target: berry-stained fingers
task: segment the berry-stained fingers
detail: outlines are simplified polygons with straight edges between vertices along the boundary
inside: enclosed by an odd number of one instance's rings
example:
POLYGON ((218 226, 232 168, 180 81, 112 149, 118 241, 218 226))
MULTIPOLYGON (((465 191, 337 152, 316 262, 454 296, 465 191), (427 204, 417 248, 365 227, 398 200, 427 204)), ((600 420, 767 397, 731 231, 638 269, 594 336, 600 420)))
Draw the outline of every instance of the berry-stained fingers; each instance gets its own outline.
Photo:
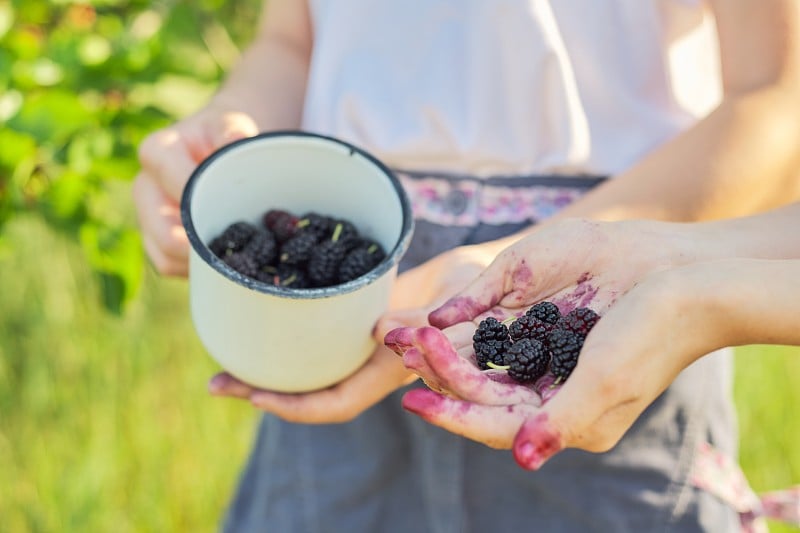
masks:
POLYGON ((523 468, 530 470, 538 470, 548 459, 566 447, 561 433, 556 426, 552 424, 548 413, 542 412, 528 418, 520 428, 513 441, 513 452, 516 462, 523 468))
POLYGON ((487 405, 511 405, 519 403, 527 403, 540 406, 541 401, 538 395, 530 388, 520 384, 512 385, 497 382, 486 375, 471 361, 459 356, 445 335, 439 330, 433 327, 424 327, 416 330, 414 337, 414 344, 424 357, 430 370, 434 375, 441 388, 449 391, 455 396, 471 401, 487 405))
POLYGON ((426 389, 415 389, 403 395, 402 404, 404 408, 416 414, 428 422, 451 432, 481 443, 493 448, 504 449, 511 448, 516 433, 525 420, 537 413, 537 407, 526 403, 504 406, 487 406, 450 398, 426 389))
POLYGON ((384 338, 384 344, 402 358, 405 367, 420 377, 427 386, 434 390, 441 391, 447 393, 438 380, 436 375, 430 368, 422 353, 414 345, 417 327, 399 327, 389 331, 384 338))

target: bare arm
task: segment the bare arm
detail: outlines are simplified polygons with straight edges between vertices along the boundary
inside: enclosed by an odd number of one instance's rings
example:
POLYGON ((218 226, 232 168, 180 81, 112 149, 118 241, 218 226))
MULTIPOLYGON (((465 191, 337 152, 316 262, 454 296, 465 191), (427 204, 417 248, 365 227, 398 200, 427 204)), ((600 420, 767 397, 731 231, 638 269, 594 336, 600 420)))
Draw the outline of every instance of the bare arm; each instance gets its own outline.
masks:
POLYGON ((313 41, 310 14, 306 0, 270 0, 265 2, 257 36, 243 54, 239 62, 228 75, 225 82, 212 101, 224 107, 248 113, 256 122, 261 130, 271 129, 296 128, 300 126, 305 89, 313 41))
POLYGON ((183 187, 197 164, 215 150, 232 141, 267 130, 299 128, 301 119, 307 71, 312 41, 310 20, 306 0, 269 0, 265 6, 258 35, 228 76, 224 84, 208 104, 194 114, 168 127, 150 134, 140 145, 139 156, 142 168, 134 183, 133 193, 145 248, 155 268, 164 275, 186 275, 188 267, 188 242, 180 220, 178 204, 183 187))
POLYGON ((724 89, 724 98, 717 108, 693 127, 651 153, 635 165, 560 213, 559 218, 575 216, 611 220, 639 218, 685 221, 713 219, 748 214, 776 206, 800 197, 800 40, 800 5, 794 0, 712 0, 710 4, 717 22, 724 89))

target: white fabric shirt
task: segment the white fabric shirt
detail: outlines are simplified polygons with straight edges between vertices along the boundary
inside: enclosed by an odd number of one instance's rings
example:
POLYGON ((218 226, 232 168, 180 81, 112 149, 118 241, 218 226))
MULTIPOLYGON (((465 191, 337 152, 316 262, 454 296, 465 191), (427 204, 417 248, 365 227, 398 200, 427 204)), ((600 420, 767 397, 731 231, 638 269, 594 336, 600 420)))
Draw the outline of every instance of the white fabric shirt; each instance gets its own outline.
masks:
POLYGON ((481 176, 496 174, 615 174, 710 111, 720 101, 721 85, 713 20, 699 0, 310 0, 314 30, 314 49, 307 92, 303 128, 336 136, 367 149, 388 164, 402 169, 461 172, 481 176))

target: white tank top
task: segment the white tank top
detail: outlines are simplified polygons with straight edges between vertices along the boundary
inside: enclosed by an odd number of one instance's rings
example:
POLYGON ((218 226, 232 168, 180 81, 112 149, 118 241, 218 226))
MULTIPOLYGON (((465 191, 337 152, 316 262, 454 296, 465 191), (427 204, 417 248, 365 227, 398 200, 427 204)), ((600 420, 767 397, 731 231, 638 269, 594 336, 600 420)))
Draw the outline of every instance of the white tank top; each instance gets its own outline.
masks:
POLYGON ((367 149, 388 164, 402 169, 461 172, 481 176, 496 174, 615 174, 701 117, 720 101, 721 87, 713 20, 699 0, 350 0, 310 0, 314 32, 314 49, 307 92, 303 128, 336 136, 367 149))

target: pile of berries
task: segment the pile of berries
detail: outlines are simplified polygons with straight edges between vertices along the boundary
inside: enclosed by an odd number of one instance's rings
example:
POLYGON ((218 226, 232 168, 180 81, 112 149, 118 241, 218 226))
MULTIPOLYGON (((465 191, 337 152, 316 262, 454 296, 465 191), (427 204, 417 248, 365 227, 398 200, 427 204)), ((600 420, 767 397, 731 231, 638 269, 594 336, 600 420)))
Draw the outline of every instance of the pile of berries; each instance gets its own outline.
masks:
POLYGON ((549 372, 556 378, 556 383, 566 380, 575 367, 586 336, 601 317, 587 307, 579 307, 562 316, 556 304, 544 301, 533 305, 523 316, 502 322, 491 316, 481 321, 473 336, 473 345, 478 366, 482 369, 505 369, 511 378, 522 383, 534 382, 549 372))
POLYGON ((369 272, 387 256, 380 244, 361 235, 355 226, 347 220, 311 212, 298 216, 285 210, 271 209, 264 213, 259 224, 240 221, 231 224, 209 243, 210 250, 232 268, 244 276, 272 285, 297 289, 333 286, 355 279, 369 272))

